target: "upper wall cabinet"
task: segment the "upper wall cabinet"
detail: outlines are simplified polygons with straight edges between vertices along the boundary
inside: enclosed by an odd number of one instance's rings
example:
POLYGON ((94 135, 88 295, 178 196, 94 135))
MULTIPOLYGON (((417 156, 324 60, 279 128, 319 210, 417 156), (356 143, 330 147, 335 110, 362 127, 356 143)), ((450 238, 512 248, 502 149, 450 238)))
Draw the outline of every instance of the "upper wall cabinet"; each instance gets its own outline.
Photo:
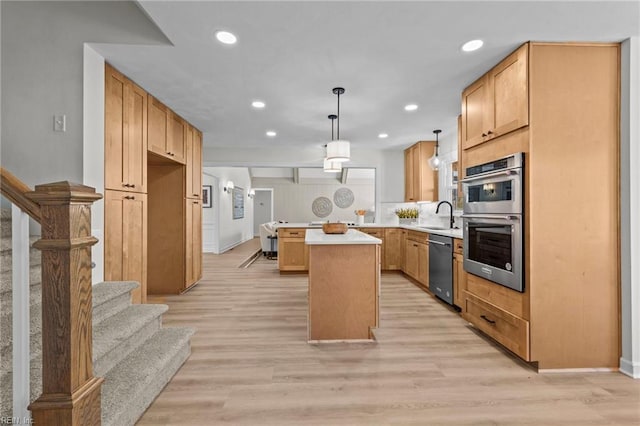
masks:
POLYGON ((434 201, 438 200, 438 173, 428 166, 428 159, 434 154, 435 148, 435 141, 421 141, 408 148, 404 151, 405 157, 405 202, 430 201, 434 201))
POLYGON ((149 94, 148 107, 148 145, 149 151, 182 164, 184 165, 186 157, 186 122, 154 97, 149 94))
POLYGON ((524 44, 487 73, 473 83, 462 92, 462 142, 464 150, 528 125, 529 121, 528 100, 528 75, 527 70, 528 44, 524 44))
POLYGON ((187 125, 186 142, 187 149, 186 168, 186 198, 201 199, 202 171, 202 134, 191 125, 187 125))
POLYGON ((145 91, 107 64, 105 70, 105 188, 109 189, 142 193, 146 192, 147 178, 147 95, 145 91))

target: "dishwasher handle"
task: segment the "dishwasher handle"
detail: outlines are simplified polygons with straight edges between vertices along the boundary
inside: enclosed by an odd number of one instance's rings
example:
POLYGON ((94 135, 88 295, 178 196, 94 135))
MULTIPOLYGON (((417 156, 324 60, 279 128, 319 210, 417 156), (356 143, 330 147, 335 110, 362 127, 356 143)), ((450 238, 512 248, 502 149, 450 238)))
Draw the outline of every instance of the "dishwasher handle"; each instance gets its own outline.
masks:
POLYGON ((432 244, 431 243, 443 246, 450 246, 450 244, 448 243, 444 243, 439 241, 431 240, 429 238, 428 243, 432 244))

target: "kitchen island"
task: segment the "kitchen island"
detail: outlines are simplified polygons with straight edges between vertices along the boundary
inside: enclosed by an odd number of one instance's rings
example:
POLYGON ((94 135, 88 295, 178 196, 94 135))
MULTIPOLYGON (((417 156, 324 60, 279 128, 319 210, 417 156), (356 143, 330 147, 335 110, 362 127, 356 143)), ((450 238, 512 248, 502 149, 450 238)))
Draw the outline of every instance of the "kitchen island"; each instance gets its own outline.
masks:
POLYGON ((372 328, 378 328, 379 314, 380 248, 381 240, 356 230, 350 229, 344 234, 326 234, 320 229, 308 229, 305 236, 305 243, 309 251, 309 289, 308 342, 358 340, 373 340, 372 328))

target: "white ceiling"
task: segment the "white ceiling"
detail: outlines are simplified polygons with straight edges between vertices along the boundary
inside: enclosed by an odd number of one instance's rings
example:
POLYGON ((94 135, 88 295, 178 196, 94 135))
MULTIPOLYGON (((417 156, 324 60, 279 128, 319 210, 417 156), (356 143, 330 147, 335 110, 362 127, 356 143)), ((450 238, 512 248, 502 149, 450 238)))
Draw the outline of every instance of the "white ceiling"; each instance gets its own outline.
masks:
POLYGON ((336 111, 336 97, 330 90, 337 86, 346 87, 346 92, 341 98, 341 138, 350 140, 354 146, 376 149, 404 147, 418 140, 432 139, 432 129, 444 128, 441 138, 454 138, 461 90, 524 41, 619 41, 639 33, 640 9, 638 1, 616 2, 527 2, 519 1, 373 2, 293 1, 223 2, 141 1, 140 6, 172 42, 175 46, 98 45, 98 49, 108 61, 206 133, 206 147, 258 147, 269 146, 304 147, 326 143, 331 135, 331 123, 326 116, 336 111), (230 48, 213 40, 213 32, 224 28, 237 34, 238 43, 230 48), (477 52, 464 53, 459 49, 463 43, 474 38, 482 38, 486 45, 477 52), (265 110, 253 110, 250 104, 255 98, 267 102, 265 110), (412 113, 405 112, 402 107, 409 102, 419 103, 419 109, 412 113), (275 130, 279 134, 274 138, 265 137, 265 130, 275 130), (388 139, 377 139, 379 132, 389 133, 388 139))

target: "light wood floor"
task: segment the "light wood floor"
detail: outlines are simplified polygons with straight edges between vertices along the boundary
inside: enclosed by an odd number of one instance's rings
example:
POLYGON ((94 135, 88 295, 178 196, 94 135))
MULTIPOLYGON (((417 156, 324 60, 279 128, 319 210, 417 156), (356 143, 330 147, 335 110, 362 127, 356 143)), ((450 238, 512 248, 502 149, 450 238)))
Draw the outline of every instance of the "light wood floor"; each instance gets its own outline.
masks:
POLYGON ((540 425, 640 425, 640 383, 618 373, 566 374, 540 375, 475 333, 459 316, 416 287, 400 274, 382 274, 381 323, 376 343, 310 345, 306 343, 307 295, 307 277, 303 275, 279 276, 275 261, 259 260, 247 269, 236 268, 251 249, 248 245, 222 255, 204 254, 204 278, 198 286, 184 295, 152 299, 168 304, 170 308, 164 319, 165 326, 189 326, 198 329, 192 340, 192 355, 140 420, 138 425, 436 425, 440 424, 509 425, 519 424, 540 425))

